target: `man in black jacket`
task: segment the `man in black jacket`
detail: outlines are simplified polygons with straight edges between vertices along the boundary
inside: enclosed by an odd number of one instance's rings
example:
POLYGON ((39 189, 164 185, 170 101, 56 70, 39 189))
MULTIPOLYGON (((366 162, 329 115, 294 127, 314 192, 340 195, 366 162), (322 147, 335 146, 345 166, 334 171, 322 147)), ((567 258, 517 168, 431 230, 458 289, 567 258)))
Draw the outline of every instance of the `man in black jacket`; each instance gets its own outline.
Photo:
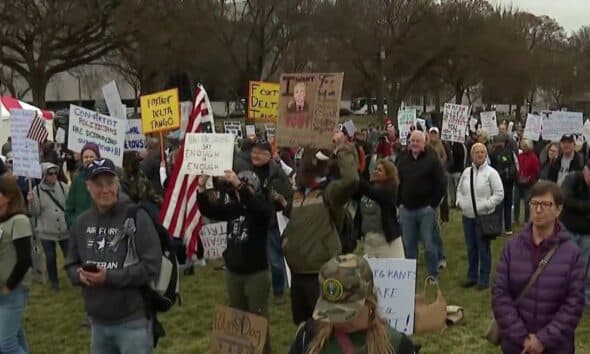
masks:
POLYGON ((406 257, 410 259, 416 259, 418 255, 418 242, 421 238, 425 244, 428 275, 436 278, 438 274, 438 263, 441 259, 439 248, 436 244, 433 233, 435 218, 435 210, 441 203, 444 193, 444 173, 442 165, 434 152, 426 149, 425 134, 416 130, 410 134, 408 151, 399 155, 397 164, 400 180, 399 191, 400 219, 406 257))
POLYGON ((571 134, 564 134, 560 141, 560 147, 561 153, 555 162, 549 170, 548 179, 556 183, 561 186, 564 182, 566 177, 569 173, 582 170, 584 162, 581 156, 575 150, 575 137, 571 134))
MULTIPOLYGON (((573 240, 581 250, 582 260, 587 266, 590 255, 590 158, 586 163, 582 171, 570 173, 566 178, 562 187, 564 191, 565 197, 564 209, 561 215, 561 220, 571 234, 573 240)), ((586 306, 590 306, 590 282, 587 281, 585 287, 586 306)))
POLYGON ((149 138, 147 145, 147 150, 146 155, 140 164, 140 167, 146 177, 148 178, 152 185, 154 191, 156 195, 161 197, 163 192, 162 185, 160 179, 160 168, 162 157, 161 159, 160 144, 158 138, 149 138))

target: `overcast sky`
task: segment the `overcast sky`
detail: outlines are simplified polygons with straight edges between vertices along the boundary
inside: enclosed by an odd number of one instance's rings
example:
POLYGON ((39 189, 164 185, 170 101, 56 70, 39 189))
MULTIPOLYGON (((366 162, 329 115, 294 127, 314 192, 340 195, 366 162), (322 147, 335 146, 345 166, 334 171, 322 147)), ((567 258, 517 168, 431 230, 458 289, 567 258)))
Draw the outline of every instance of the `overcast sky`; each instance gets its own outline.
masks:
POLYGON ((568 33, 576 30, 585 25, 590 25, 590 0, 490 0, 491 3, 506 5, 511 5, 525 11, 530 12, 536 15, 547 15, 557 20, 560 24, 568 33))

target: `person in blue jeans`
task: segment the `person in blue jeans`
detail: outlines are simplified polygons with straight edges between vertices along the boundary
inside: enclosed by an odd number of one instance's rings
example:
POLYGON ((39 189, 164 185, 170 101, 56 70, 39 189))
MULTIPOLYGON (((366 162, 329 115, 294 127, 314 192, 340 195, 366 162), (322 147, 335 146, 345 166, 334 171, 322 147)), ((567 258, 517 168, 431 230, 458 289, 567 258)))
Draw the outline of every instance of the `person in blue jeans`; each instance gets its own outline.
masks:
POLYGON ((57 258, 56 249, 57 244, 61 249, 64 259, 67 253, 69 234, 65 217, 65 207, 69 191, 69 186, 58 180, 58 166, 52 163, 41 163, 42 167, 43 178, 40 183, 29 192, 27 198, 29 205, 29 210, 36 221, 36 231, 37 236, 41 241, 45 254, 47 274, 53 290, 58 290, 57 258))
POLYGON ((24 200, 15 177, 5 175, 0 177, 0 354, 25 354, 29 352, 25 336, 23 316, 28 299, 29 278, 26 276, 31 265, 31 239, 33 232, 30 221, 26 214, 26 208, 24 200))
MULTIPOLYGON (((572 239, 578 246, 586 269, 588 269, 588 265, 590 261, 590 159, 586 162, 582 171, 570 173, 566 178, 562 186, 565 197, 564 209, 561 215, 561 220, 571 234, 572 239)), ((585 290, 585 295, 586 307, 590 309, 590 281, 586 277, 585 290)))
POLYGON ((425 243, 426 259, 428 275, 434 278, 438 278, 438 264, 440 260, 440 251, 442 247, 442 240, 439 236, 440 246, 435 239, 435 225, 436 209, 442 201, 445 186, 444 171, 439 159, 434 151, 426 146, 426 137, 423 132, 416 130, 410 134, 408 150, 400 154, 397 163, 400 183, 398 189, 398 202, 400 206, 400 222, 401 226, 406 258, 411 259, 416 259, 418 255, 418 245, 420 240, 425 243))
POLYGON ((456 203, 463 215, 463 229, 467 251, 468 265, 467 280, 463 285, 464 289, 476 286, 477 290, 488 289, 491 266, 491 255, 490 240, 483 237, 477 225, 476 215, 489 215, 494 212, 497 206, 502 203, 505 194, 502 181, 497 171, 487 163, 487 150, 484 144, 476 143, 471 149, 472 166, 465 169, 459 181, 457 190, 456 203))

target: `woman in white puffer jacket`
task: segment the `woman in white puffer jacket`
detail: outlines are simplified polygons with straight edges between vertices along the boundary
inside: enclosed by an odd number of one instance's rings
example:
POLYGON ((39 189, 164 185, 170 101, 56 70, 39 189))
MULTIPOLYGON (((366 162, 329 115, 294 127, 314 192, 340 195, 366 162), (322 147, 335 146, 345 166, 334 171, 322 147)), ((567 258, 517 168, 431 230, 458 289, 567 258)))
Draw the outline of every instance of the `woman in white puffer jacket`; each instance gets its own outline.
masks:
POLYGON ((477 215, 489 215, 493 213, 498 205, 503 201, 504 193, 502 182, 498 172, 487 163, 487 148, 482 143, 475 143, 471 149, 472 165, 464 170, 458 184, 456 198, 456 205, 461 211, 463 215, 463 226, 468 258, 468 281, 462 285, 466 288, 477 286, 478 290, 488 289, 491 264, 491 255, 490 240, 483 237, 477 226, 471 195, 471 172, 473 168, 474 191, 477 215))

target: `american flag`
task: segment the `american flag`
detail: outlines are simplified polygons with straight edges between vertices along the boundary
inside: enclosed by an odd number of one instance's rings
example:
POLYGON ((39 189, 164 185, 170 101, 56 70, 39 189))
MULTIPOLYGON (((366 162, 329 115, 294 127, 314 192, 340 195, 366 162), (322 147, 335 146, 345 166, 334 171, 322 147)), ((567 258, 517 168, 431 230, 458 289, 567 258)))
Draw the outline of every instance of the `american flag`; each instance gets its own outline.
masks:
POLYGON ((34 140, 41 144, 45 142, 48 138, 48 133, 43 119, 37 114, 32 122, 31 126, 27 134, 27 138, 34 140))
MULTIPOLYGON (((189 261, 197 250, 197 243, 203 223, 202 216, 199 210, 197 200, 198 176, 185 175, 180 173, 184 155, 184 142, 183 140, 177 155, 164 197, 159 216, 161 223, 173 237, 183 238, 187 247, 187 254, 189 261)), ((206 92, 202 86, 198 85, 195 91, 193 104, 186 131, 188 133, 214 133, 214 124, 213 111, 206 92)))

